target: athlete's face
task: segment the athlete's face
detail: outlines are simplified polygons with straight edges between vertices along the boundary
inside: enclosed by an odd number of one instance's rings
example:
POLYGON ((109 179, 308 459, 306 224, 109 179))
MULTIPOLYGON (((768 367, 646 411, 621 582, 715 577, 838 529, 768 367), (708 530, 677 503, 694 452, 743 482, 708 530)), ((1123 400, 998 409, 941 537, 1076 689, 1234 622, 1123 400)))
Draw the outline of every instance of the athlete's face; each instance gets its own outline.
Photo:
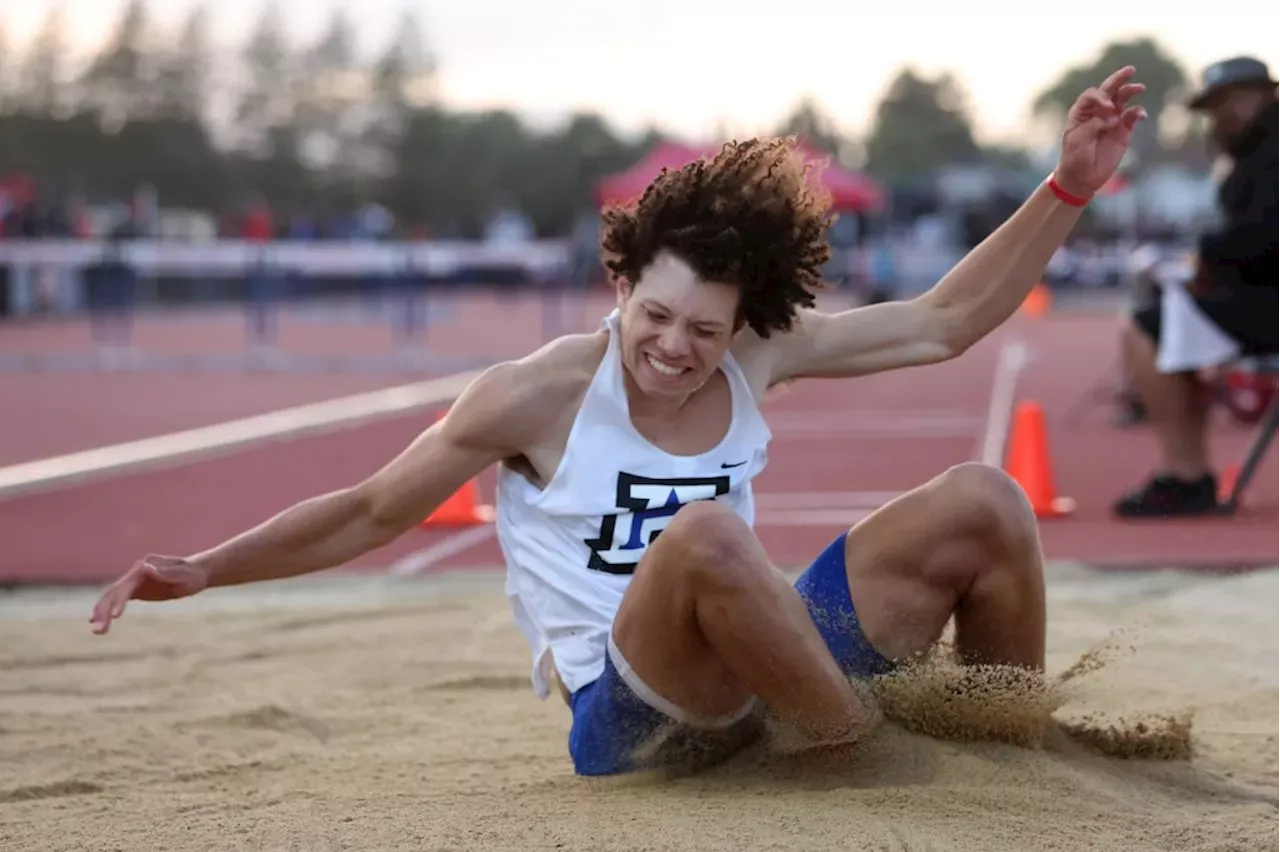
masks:
POLYGON ((677 396, 690 394, 704 383, 719 366, 724 353, 734 337, 739 291, 731 285, 702 281, 686 263, 668 253, 661 253, 634 285, 619 288, 622 353, 626 368, 641 392, 651 396, 677 396))

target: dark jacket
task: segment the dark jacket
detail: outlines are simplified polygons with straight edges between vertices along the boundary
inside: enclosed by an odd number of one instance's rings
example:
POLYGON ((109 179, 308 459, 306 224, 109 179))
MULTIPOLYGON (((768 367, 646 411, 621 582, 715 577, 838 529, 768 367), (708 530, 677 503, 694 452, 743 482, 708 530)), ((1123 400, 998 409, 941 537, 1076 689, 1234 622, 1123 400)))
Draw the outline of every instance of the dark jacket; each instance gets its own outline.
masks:
POLYGON ((1221 229, 1201 236, 1199 254, 1217 286, 1253 285, 1277 286, 1277 266, 1280 262, 1277 236, 1280 220, 1277 210, 1277 196, 1280 191, 1277 167, 1280 132, 1278 128, 1277 106, 1274 102, 1263 113, 1253 127, 1233 148, 1234 167, 1219 189, 1219 203, 1225 220, 1221 229))

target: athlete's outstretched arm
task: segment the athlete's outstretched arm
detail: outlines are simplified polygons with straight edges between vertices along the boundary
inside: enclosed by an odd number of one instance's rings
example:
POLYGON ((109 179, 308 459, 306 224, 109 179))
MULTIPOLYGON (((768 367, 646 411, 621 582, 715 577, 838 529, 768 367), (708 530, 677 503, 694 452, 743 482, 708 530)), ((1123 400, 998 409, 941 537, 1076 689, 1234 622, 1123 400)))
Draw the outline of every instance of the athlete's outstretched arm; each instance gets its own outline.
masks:
POLYGON ((129 599, 163 600, 187 596, 206 588, 285 578, 339 566, 368 551, 388 543, 418 523, 461 486, 495 462, 521 452, 523 430, 536 426, 537 417, 520 409, 537 389, 530 365, 518 362, 498 365, 483 373, 456 401, 447 416, 423 432, 405 451, 360 483, 300 502, 257 526, 209 549, 188 557, 148 555, 104 592, 90 618, 96 633, 106 633, 111 620, 120 616, 129 599))
POLYGON ((391 461, 363 481, 349 487, 299 503, 253 529, 190 558, 209 567, 211 584, 219 586, 299 575, 341 565, 366 552, 389 543, 419 523, 455 491, 492 464, 518 451, 508 445, 512 435, 503 433, 516 418, 508 408, 511 365, 503 365, 485 373, 461 395, 445 417, 427 429, 391 461))
MULTIPOLYGON (((1080 217, 1082 207, 1062 201, 1046 183, 1037 188, 1023 206, 926 293, 910 301, 885 303, 833 314, 803 311, 796 331, 782 338, 772 382, 803 376, 842 377, 941 361, 957 356, 1006 321, 1023 302, 1080 217)), ((1129 82, 1135 70, 1127 67, 1113 74, 1099 88, 1086 90, 1071 108, 1055 175, 1062 190, 1086 200, 1110 179, 1127 149, 1135 123, 1145 115, 1141 108, 1129 106, 1129 100, 1144 90, 1142 85, 1129 82)))
POLYGON ((803 376, 840 378, 944 361, 958 356, 1013 314, 1042 275, 1046 266, 1079 218, 1081 209, 1061 203, 1047 188, 1041 185, 1012 217, 965 257, 933 288, 912 300, 882 303, 831 314, 803 310, 796 330, 784 344, 774 382, 803 376))

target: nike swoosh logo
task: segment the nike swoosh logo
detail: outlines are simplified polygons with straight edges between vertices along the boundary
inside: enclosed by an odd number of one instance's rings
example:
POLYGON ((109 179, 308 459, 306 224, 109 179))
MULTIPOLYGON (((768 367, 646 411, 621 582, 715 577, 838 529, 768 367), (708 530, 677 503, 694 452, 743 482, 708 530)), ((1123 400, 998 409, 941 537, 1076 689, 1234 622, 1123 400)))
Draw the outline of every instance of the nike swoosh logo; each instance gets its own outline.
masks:
POLYGON ((738 467, 746 464, 748 462, 744 461, 735 464, 721 463, 721 469, 729 469, 738 467))

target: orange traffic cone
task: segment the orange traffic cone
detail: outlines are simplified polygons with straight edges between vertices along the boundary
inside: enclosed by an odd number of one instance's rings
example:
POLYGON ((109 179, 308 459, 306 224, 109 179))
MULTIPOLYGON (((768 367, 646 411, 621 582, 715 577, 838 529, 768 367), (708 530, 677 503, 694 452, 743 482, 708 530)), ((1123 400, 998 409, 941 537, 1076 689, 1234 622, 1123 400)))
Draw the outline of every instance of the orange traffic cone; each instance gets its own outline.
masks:
MULTIPOLYGON (((434 512, 421 522, 421 527, 438 526, 467 526, 478 525, 493 522, 495 515, 494 507, 480 502, 478 485, 475 480, 470 480, 442 503, 434 512)), ((446 416, 446 412, 437 416, 437 423, 446 416)))
POLYGON ((1016 406, 1006 460, 1006 472, 1023 488, 1037 517, 1044 518, 1064 516, 1074 511, 1074 500, 1056 496, 1048 447, 1044 413, 1040 405, 1031 401, 1023 401, 1016 406))
POLYGON ((470 481, 448 498, 427 518, 422 522, 421 527, 438 526, 465 526, 478 525, 492 522, 495 516, 494 507, 480 503, 478 486, 474 479, 470 481))
POLYGON ((1048 314, 1052 306, 1052 291, 1042 282, 1036 284, 1028 294, 1020 308, 1022 314, 1035 318, 1039 318, 1048 314))

